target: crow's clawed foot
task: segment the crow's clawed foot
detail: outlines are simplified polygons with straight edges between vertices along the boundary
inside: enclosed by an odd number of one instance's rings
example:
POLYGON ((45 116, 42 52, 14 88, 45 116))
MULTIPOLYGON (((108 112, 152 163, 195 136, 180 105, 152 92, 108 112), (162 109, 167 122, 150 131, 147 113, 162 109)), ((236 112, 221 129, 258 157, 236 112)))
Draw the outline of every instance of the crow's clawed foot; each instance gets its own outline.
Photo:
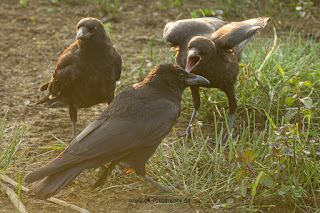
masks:
POLYGON ((192 130, 191 126, 188 126, 185 132, 186 133, 180 134, 175 134, 179 137, 184 137, 192 135, 191 134, 191 128, 192 130))
MULTIPOLYGON (((167 187, 163 185, 160 187, 159 186, 159 190, 158 190, 154 193, 152 194, 155 195, 159 195, 163 193, 169 193, 173 191, 171 190, 167 187)), ((173 184, 174 188, 176 188, 180 187, 180 184, 176 183, 173 184)))
MULTIPOLYGON (((161 184, 154 180, 150 177, 146 175, 145 176, 141 176, 139 177, 151 183, 159 189, 156 193, 156 194, 160 194, 164 192, 167 193, 172 192, 172 190, 171 190, 166 186, 165 186, 162 184, 161 184)), ((178 184, 174 184, 174 186, 176 189, 179 185, 178 184)))

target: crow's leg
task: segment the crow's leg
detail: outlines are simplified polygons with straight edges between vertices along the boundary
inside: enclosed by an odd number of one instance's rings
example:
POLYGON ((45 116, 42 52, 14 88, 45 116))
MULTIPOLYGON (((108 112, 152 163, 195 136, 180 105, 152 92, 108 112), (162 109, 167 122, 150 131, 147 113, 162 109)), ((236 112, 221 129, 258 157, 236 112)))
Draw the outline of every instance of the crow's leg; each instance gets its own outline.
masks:
POLYGON ((76 122, 72 121, 72 127, 73 135, 73 139, 75 139, 76 135, 75 131, 76 133, 76 122))
POLYGON ((229 132, 231 133, 233 125, 233 123, 236 111, 237 106, 237 102, 236 102, 234 86, 233 85, 231 89, 230 87, 227 91, 226 89, 225 92, 228 98, 229 105, 229 109, 230 119, 228 123, 228 127, 227 132, 224 137, 222 142, 224 143, 228 140, 230 136, 229 132))
POLYGON ((182 137, 189 135, 191 135, 191 129, 192 123, 193 123, 196 116, 198 110, 199 110, 201 102, 200 100, 200 96, 199 87, 190 87, 191 89, 193 99, 193 103, 194 109, 190 120, 187 128, 184 134, 180 134, 177 136, 182 137))
POLYGON ((229 132, 232 134, 231 132, 233 124, 234 116, 235 118, 235 113, 230 115, 230 119, 228 123, 228 127, 227 132, 224 136, 223 141, 222 139, 223 143, 226 143, 230 136, 229 132))
POLYGON ((106 167, 103 173, 96 182, 93 187, 94 188, 96 188, 102 185, 103 185, 107 178, 111 173, 112 171, 119 162, 119 160, 115 160, 114 162, 113 160, 107 168, 106 167))
POLYGON ((73 107, 74 106, 69 106, 69 112, 72 123, 73 137, 74 140, 76 136, 76 130, 77 114, 77 108, 73 107))

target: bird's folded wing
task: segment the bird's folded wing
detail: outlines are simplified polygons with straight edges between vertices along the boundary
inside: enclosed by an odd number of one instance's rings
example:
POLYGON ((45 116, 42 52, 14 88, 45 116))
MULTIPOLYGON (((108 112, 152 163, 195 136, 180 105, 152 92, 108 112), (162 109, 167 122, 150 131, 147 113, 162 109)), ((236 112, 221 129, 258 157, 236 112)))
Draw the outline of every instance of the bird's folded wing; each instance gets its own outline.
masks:
POLYGON ((80 72, 81 72, 78 66, 80 60, 78 47, 76 43, 73 43, 69 48, 64 51, 64 52, 60 57, 56 66, 52 77, 49 83, 49 92, 55 96, 59 96, 58 95, 69 87, 72 83, 75 80, 80 76, 80 72))
POLYGON ((99 162, 99 158, 103 161, 114 160, 115 156, 124 155, 132 150, 141 146, 152 145, 160 140, 169 132, 179 116, 179 110, 172 102, 165 100, 158 100, 146 104, 141 108, 137 116, 133 119, 130 118, 131 114, 130 111, 125 111, 122 115, 124 119, 119 119, 111 117, 106 118, 104 113, 84 130, 83 136, 79 135, 58 157, 46 165, 31 173, 25 178, 26 183, 30 183, 39 180, 49 175, 83 162, 93 160, 99 162), (139 113, 141 114, 141 119, 136 120, 136 117, 140 117, 139 113))

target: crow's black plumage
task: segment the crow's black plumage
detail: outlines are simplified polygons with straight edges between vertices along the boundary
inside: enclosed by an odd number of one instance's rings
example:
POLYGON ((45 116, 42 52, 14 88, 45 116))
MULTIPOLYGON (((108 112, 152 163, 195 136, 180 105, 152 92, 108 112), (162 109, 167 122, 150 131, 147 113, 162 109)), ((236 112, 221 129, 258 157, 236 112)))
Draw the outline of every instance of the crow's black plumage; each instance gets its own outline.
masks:
POLYGON ((179 116, 181 96, 186 86, 203 86, 209 83, 206 79, 200 76, 186 72, 181 68, 177 66, 169 64, 163 64, 154 69, 145 80, 130 87, 118 95, 114 99, 104 112, 93 122, 83 130, 63 152, 55 159, 46 165, 28 174, 24 180, 28 183, 39 181, 30 188, 30 193, 39 198, 47 198, 52 196, 58 192, 85 169, 97 167, 106 163, 111 162, 111 168, 120 162, 126 164, 128 168, 132 169, 142 178, 158 186, 160 189, 167 190, 166 187, 158 183, 146 175, 145 168, 145 164, 155 151, 162 140, 172 128, 179 116))
POLYGON ((116 81, 120 79, 122 59, 111 40, 106 33, 102 22, 94 18, 84 18, 77 24, 77 34, 76 41, 67 48, 60 57, 56 66, 51 81, 41 87, 40 91, 48 90, 48 95, 37 103, 41 103, 55 101, 61 102, 68 106, 70 115, 73 125, 73 137, 75 137, 75 124, 77 120, 77 109, 89 107, 101 103, 109 103, 113 100, 116 81))
MULTIPOLYGON (((240 22, 234 22, 228 23, 215 18, 206 18, 182 20, 175 22, 171 22, 166 25, 163 36, 170 45, 178 50, 176 57, 176 63, 184 68, 187 72, 191 72, 202 76, 208 79, 211 83, 206 87, 213 88, 218 88, 224 91, 228 97, 230 116, 230 120, 227 127, 231 130, 237 106, 234 87, 239 70, 239 63, 242 51, 253 35, 259 30, 265 27, 269 20, 267 17, 261 17, 240 22)), ((187 129, 185 134, 190 134, 191 125, 200 106, 200 100, 199 87, 191 87, 194 109, 187 129)), ((228 139, 229 134, 226 134, 223 141, 228 139)))
POLYGON ((187 55, 188 53, 188 44, 191 39, 196 36, 203 36, 208 38, 216 31, 224 25, 228 23, 224 21, 213 17, 208 17, 204 18, 188 19, 179 20, 175 22, 170 22, 165 26, 163 36, 172 48, 172 50, 177 51, 176 58, 176 63, 184 68, 186 64, 187 55))

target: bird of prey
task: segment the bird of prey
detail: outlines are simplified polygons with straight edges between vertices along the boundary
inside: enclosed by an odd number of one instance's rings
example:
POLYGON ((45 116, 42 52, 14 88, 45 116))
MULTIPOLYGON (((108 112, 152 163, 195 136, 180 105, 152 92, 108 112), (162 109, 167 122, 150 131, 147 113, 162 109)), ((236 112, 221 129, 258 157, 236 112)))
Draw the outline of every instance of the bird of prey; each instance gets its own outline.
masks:
MULTIPOLYGON (((270 19, 267 17, 261 17, 238 22, 234 22, 228 23, 216 18, 204 18, 180 20, 175 22, 171 22, 166 25, 164 29, 163 37, 173 49, 178 51, 176 55, 176 63, 184 68, 186 72, 191 72, 202 76, 206 78, 210 81, 210 85, 205 86, 211 88, 218 88, 225 92, 228 98, 229 105, 230 119, 228 123, 229 130, 231 130, 237 106, 234 87, 239 70, 239 62, 241 58, 241 54, 243 49, 256 32, 260 30, 266 26, 270 19)), ((185 134, 190 134, 191 126, 193 121, 200 106, 200 98, 199 87, 191 87, 194 109, 188 126, 185 134)), ((228 141, 229 135, 227 132, 222 142, 228 141)))
POLYGON ((46 102, 60 102, 68 107, 73 129, 73 139, 76 134, 75 126, 77 119, 77 109, 82 108, 86 108, 97 104, 106 102, 110 104, 114 97, 114 93, 116 81, 120 79, 122 59, 109 37, 106 33, 102 22, 94 18, 85 18, 80 20, 77 26, 77 32, 76 41, 65 50, 60 57, 53 73, 51 80, 40 88, 40 91, 48 90, 48 93, 38 104, 46 102))
POLYGON ((59 156, 44 166, 28 174, 25 178, 26 183, 36 182, 31 188, 29 193, 38 198, 45 199, 50 197, 56 194, 76 177, 85 169, 94 168, 110 162, 112 163, 108 166, 112 169, 116 165, 120 163, 127 165, 127 169, 132 169, 142 178, 150 182, 160 188, 161 190, 168 191, 167 187, 162 185, 146 175, 145 164, 150 157, 151 157, 162 140, 166 136, 178 119, 181 108, 181 96, 186 86, 205 86, 210 82, 203 77, 190 73, 185 72, 182 68, 171 64, 162 64, 157 67, 141 82, 133 85, 117 95, 108 107, 98 118, 85 128, 59 156))

